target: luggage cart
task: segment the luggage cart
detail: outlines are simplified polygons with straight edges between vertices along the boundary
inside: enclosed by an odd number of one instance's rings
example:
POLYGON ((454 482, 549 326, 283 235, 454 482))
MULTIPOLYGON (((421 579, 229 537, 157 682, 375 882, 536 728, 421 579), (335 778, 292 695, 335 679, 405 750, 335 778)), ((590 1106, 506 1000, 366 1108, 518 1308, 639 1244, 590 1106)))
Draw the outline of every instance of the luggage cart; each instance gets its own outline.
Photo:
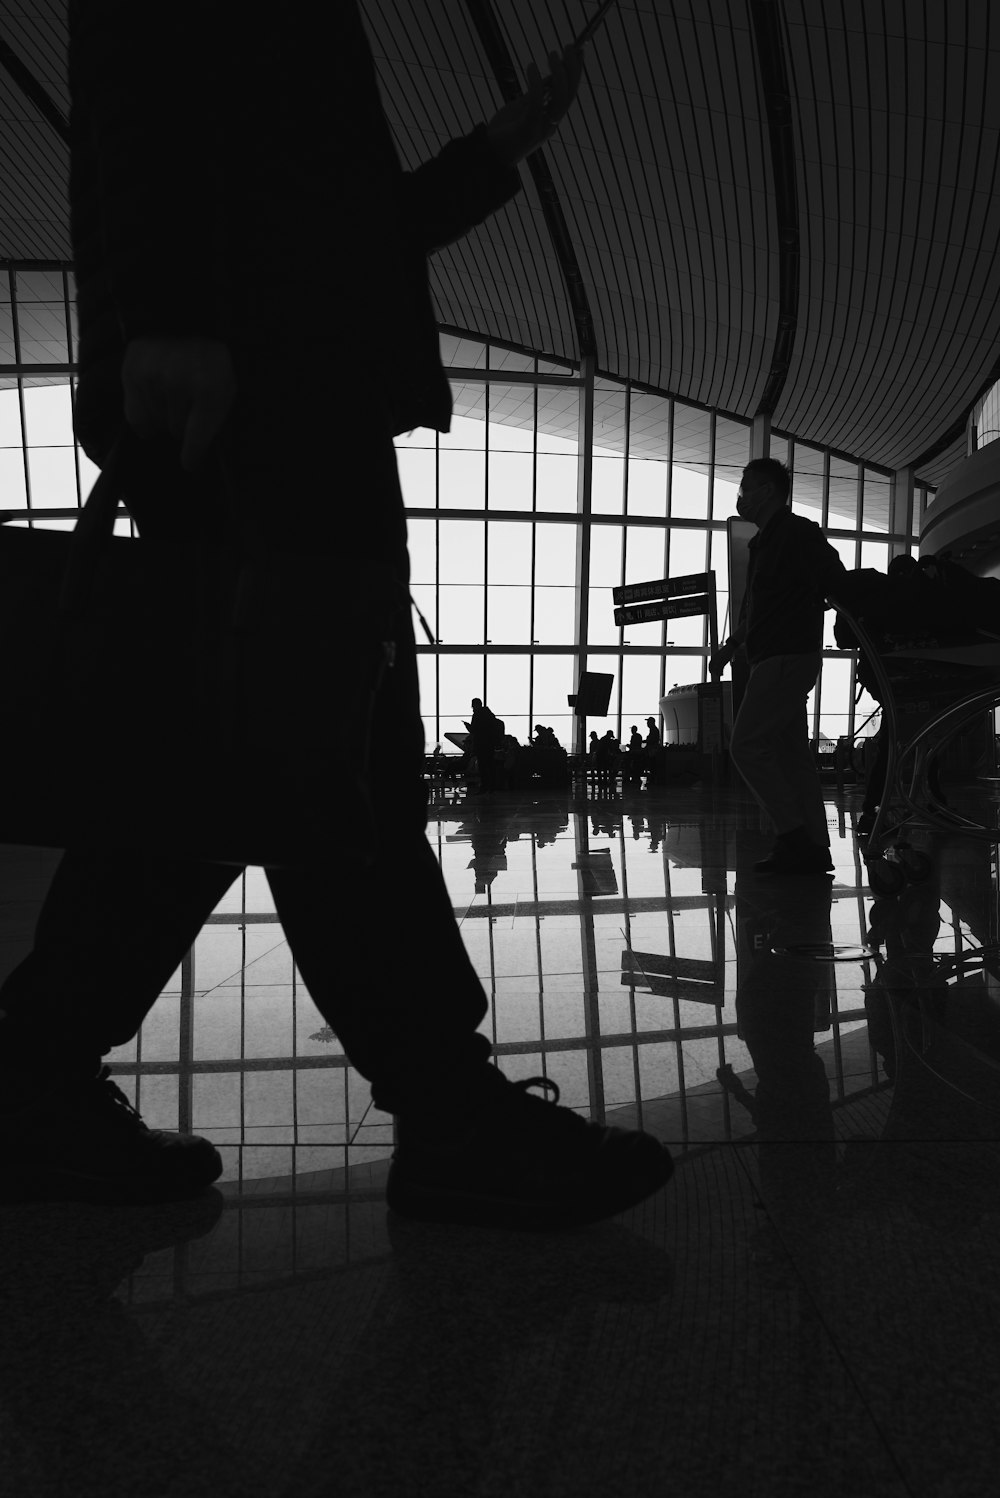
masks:
POLYGON ((863 854, 872 893, 879 897, 897 894, 907 882, 918 882, 927 877, 931 868, 927 855, 912 846, 907 833, 918 824, 1000 845, 1000 827, 976 824, 938 801, 928 782, 928 770, 954 735, 1000 704, 1000 640, 983 635, 966 643, 924 649, 918 645, 881 653, 859 617, 833 596, 827 601, 843 617, 869 661, 882 697, 882 732, 886 735, 887 765, 885 789, 863 854))

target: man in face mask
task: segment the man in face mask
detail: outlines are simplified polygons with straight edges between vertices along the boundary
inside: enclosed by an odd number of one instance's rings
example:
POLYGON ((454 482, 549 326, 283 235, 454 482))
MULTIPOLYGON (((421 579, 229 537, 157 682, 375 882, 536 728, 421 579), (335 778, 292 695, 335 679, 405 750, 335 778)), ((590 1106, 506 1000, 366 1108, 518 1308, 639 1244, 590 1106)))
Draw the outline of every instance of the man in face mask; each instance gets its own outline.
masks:
POLYGON ((756 525, 759 533, 750 542, 747 581, 737 629, 709 662, 710 674, 718 677, 740 647, 746 648, 751 673, 731 737, 730 752, 734 763, 778 833, 771 855, 754 867, 761 873, 825 874, 833 867, 822 791, 810 744, 806 701, 819 673, 822 656, 823 618, 826 597, 836 591, 845 570, 839 556, 815 522, 793 514, 789 506, 790 476, 786 467, 775 459, 755 459, 744 469, 737 505, 738 515, 756 525))

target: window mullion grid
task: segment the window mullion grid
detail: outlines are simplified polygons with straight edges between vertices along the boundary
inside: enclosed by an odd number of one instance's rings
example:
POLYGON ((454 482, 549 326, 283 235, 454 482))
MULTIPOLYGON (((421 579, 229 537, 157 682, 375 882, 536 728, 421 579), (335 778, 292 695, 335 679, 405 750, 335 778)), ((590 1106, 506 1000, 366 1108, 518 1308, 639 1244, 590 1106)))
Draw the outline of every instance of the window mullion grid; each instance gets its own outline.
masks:
POLYGON ((435 743, 440 743, 442 738, 440 725, 441 709, 441 689, 440 685, 441 661, 440 596, 441 592, 440 571, 440 432, 435 431, 435 498, 434 531, 435 564, 434 569, 435 603, 435 632, 437 643, 435 655, 436 720, 435 743))
MULTIPOLYGON (((668 398, 668 419, 665 511, 666 519, 664 528, 663 577, 669 578, 671 508, 672 504, 672 477, 674 454, 675 408, 674 397, 668 398)), ((665 695, 667 626, 668 622, 665 618, 661 624, 660 677, 658 703, 665 695)))
MULTIPOLYGON (((709 463, 707 516, 705 536, 705 556, 704 569, 707 573, 711 565, 712 522, 714 517, 714 492, 716 456, 717 413, 714 408, 710 411, 709 430, 709 463)), ((708 614, 705 613, 702 624, 703 634, 702 649, 706 652, 701 661, 701 681, 705 682, 707 678, 707 653, 710 639, 708 614)))
MULTIPOLYGON (((620 585, 624 587, 626 579, 627 553, 629 530, 628 523, 628 488, 632 382, 627 380, 625 391, 625 434, 623 468, 622 501, 622 532, 620 585)), ((619 629, 618 650, 617 737, 621 742, 624 681, 624 639, 625 625, 620 625, 619 629)))
MULTIPOLYGON (((26 506, 30 513, 32 506, 30 466, 28 452, 28 439, 24 393, 24 384, 22 375, 18 373, 17 380, 18 402, 22 441, 22 461, 24 470, 26 506)), ((17 272, 13 268, 10 272, 10 285, 14 355, 14 364, 20 368, 22 361, 19 324, 19 311, 17 295, 17 272)), ((33 519, 29 514, 28 527, 33 530, 33 519)))

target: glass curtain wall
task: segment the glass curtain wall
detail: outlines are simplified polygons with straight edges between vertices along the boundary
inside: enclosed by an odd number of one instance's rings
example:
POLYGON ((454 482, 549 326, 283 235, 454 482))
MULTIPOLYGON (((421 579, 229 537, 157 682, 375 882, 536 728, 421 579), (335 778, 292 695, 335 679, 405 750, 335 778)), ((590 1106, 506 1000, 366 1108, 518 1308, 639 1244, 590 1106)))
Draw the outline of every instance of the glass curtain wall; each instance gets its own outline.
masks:
MULTIPOLYGON (((447 735, 463 733, 474 695, 482 698, 522 743, 537 722, 553 728, 566 749, 573 750, 574 719, 566 698, 576 690, 580 664, 615 677, 608 717, 587 720, 587 729, 627 738, 633 722, 642 728, 670 688, 707 681, 709 627, 704 616, 619 628, 614 622, 613 589, 619 585, 714 570, 720 639, 731 629, 726 519, 733 515, 741 472, 750 456, 749 423, 601 376, 594 379, 594 426, 586 640, 577 637, 576 562, 580 527, 579 370, 445 331, 441 350, 452 373, 455 413, 448 435, 419 429, 396 439, 410 541, 414 598, 435 642, 417 625, 422 704, 428 747, 453 752, 447 735)), ((890 472, 774 432, 770 451, 793 471, 793 510, 819 522, 848 567, 886 568, 891 554, 914 550, 925 496, 917 490, 910 529, 891 532, 890 472)), ((867 737, 878 728, 878 704, 858 694, 853 656, 835 648, 832 611, 827 613, 822 675, 809 701, 813 739, 827 747, 843 735, 867 737)))
MULTIPOLYGON (((695 617, 622 630, 614 624, 612 590, 617 585, 715 569, 720 634, 731 628, 726 527, 750 445, 747 423, 602 376, 593 381, 594 426, 586 639, 579 639, 581 373, 575 367, 445 330, 441 340, 456 399, 452 431, 404 433, 396 442, 409 528, 414 598, 435 640, 417 630, 427 748, 464 729, 474 695, 483 697, 521 741, 540 722, 571 748, 574 722, 566 698, 576 690, 580 661, 615 678, 608 718, 587 727, 623 735, 652 716, 669 688, 707 679, 708 621, 695 617)), ((591 833, 577 814, 563 867, 566 828, 559 819, 533 830, 519 865, 510 844, 510 877, 493 884, 505 862, 439 821, 430 834, 454 891, 475 879, 476 897, 463 903, 463 936, 491 1002, 485 1026, 509 1075, 553 1075, 569 1105, 642 1123, 643 1111, 669 1104, 671 1137, 696 1138, 688 1091, 711 1089, 717 1066, 748 1064, 736 1032, 727 876, 691 829, 661 827, 644 842, 616 830, 591 833), (528 948, 501 952, 494 917, 502 908, 529 921, 528 948), (682 992, 666 977, 680 960, 696 973, 682 992), (667 959, 647 977, 634 968, 645 952, 667 959), (596 913, 578 894, 595 889, 609 897, 596 913)), ((300 982, 260 869, 250 869, 232 886, 133 1042, 111 1054, 117 1079, 153 1127, 194 1129, 214 1137, 238 1179, 348 1167, 387 1156, 392 1122, 371 1109, 368 1094, 300 982)), ((72 439, 75 337, 72 275, 64 265, 33 265, 0 271, 0 470, 4 509, 23 525, 70 527, 97 474, 72 439)), ((770 450, 793 467, 795 509, 823 522, 848 566, 885 566, 891 551, 915 549, 925 495, 915 496, 906 534, 890 532, 889 474, 775 433, 770 450)), ((854 708, 850 658, 835 650, 829 628, 823 675, 813 701, 813 733, 871 732, 865 699, 854 708)), ((846 991, 833 999, 833 1032, 864 1023, 862 995, 846 991)))

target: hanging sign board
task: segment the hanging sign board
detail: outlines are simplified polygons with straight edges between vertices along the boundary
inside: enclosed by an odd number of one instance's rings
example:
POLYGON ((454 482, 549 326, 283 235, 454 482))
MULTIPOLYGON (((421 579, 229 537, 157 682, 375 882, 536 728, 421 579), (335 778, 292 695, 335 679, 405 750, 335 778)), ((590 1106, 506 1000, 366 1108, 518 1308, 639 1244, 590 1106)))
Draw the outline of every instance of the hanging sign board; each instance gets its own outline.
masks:
POLYGON ((617 587, 613 588, 613 603, 617 605, 630 604, 648 600, 670 598, 685 594, 698 593, 705 593, 709 591, 714 574, 710 572, 617 587))
POLYGON ((699 595, 614 609, 614 623, 619 626, 708 613, 711 607, 711 601, 709 595, 699 595))

